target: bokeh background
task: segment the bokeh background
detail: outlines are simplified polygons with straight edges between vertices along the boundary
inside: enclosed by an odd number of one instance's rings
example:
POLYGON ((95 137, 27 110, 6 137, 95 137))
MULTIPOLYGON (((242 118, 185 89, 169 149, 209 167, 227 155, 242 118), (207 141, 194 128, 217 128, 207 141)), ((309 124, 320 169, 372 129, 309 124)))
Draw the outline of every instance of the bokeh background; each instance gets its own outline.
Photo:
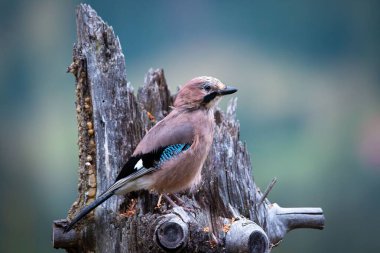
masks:
MULTIPOLYGON (((368 0, 327 1, 323 0, 253 1, 149 1, 88 1, 103 19, 113 26, 120 39, 126 58, 128 80, 136 87, 141 86, 147 69, 163 67, 172 91, 179 85, 195 76, 212 75, 239 88, 238 97, 238 115, 241 125, 241 138, 247 142, 254 168, 255 181, 263 190, 275 175, 279 181, 270 195, 270 200, 286 207, 309 206, 323 206, 326 218, 326 227, 324 231, 298 230, 291 232, 274 252, 378 252, 377 240, 380 233, 380 47, 380 2, 368 0)), ((0 136, 0 252, 54 252, 51 246, 51 224, 54 219, 66 217, 67 211, 76 196, 78 153, 75 109, 74 77, 64 72, 71 62, 72 46, 76 39, 75 26, 75 8, 79 1, 44 0, 26 1, 0 1, 1 36, 0 41, 0 107, 1 113, 0 136)))

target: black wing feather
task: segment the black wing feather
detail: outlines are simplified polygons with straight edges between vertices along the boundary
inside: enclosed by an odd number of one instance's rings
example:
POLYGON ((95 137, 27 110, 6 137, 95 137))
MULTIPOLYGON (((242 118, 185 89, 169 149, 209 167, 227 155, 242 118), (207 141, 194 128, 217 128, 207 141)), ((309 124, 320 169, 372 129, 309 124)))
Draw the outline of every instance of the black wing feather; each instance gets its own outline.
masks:
MULTIPOLYGON (((146 154, 142 154, 137 156, 132 156, 128 161, 123 167, 116 179, 116 181, 129 176, 136 172, 135 167, 135 166, 140 159, 141 159, 145 168, 150 168, 155 167, 161 162, 168 159, 167 154, 168 149, 174 146, 181 145, 181 144, 173 144, 175 145, 170 145, 165 147, 161 147, 152 151, 152 152, 146 154), (165 159, 162 158, 165 153, 165 159)), ((187 150, 190 146, 191 144, 182 144, 183 146, 178 152, 178 153, 173 153, 173 155, 176 155, 180 152, 183 151, 187 150)))
POLYGON ((131 175, 136 171, 134 168, 137 163, 141 158, 143 162, 143 166, 146 168, 150 168, 154 166, 156 161, 158 161, 165 147, 164 148, 160 148, 153 151, 147 154, 143 154, 136 156, 132 156, 123 167, 117 177, 115 181, 117 181, 123 178, 127 177, 131 175))

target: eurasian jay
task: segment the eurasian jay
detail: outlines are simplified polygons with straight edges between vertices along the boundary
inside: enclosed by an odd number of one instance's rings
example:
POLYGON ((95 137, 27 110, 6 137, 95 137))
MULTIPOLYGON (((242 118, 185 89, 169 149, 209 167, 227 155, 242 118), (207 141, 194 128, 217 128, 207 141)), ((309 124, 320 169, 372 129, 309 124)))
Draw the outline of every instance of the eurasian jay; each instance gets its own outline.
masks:
POLYGON ((114 184, 112 185, 93 202, 84 208, 65 228, 65 232, 69 231, 80 220, 88 213, 113 195, 123 195, 129 192, 143 189, 152 190, 158 193, 174 193, 191 188, 198 184, 201 179, 201 171, 212 144, 214 131, 214 108, 223 95, 232 94, 238 90, 225 85, 216 78, 203 76, 192 79, 180 89, 175 99, 172 111, 163 119, 150 129, 137 146, 133 153, 118 175, 114 184))

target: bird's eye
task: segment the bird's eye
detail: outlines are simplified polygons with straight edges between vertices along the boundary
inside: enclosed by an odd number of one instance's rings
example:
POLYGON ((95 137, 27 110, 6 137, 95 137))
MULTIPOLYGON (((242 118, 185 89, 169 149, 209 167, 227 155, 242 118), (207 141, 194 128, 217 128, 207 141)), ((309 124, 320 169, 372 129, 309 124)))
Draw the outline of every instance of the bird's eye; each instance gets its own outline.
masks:
POLYGON ((212 89, 211 88, 210 84, 205 84, 203 87, 203 89, 207 92, 208 92, 212 89))

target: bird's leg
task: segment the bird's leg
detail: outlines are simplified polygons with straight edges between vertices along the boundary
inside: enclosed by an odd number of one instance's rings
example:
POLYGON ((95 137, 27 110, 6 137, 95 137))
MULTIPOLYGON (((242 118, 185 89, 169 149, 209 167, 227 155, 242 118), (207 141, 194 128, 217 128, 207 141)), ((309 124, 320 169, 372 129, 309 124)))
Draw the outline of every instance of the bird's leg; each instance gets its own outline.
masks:
MULTIPOLYGON (((174 194, 171 194, 175 199, 178 203, 178 205, 189 211, 194 211, 193 208, 186 207, 186 203, 182 198, 177 195, 178 194, 172 193, 174 194)), ((192 203, 192 207, 194 207, 194 208, 199 210, 201 209, 196 203, 196 201, 194 201, 192 203)), ((193 195, 193 200, 194 200, 194 196, 193 195)))
POLYGON ((161 194, 161 196, 164 196, 165 200, 169 202, 169 204, 173 207, 178 207, 178 205, 166 194, 161 194))
MULTIPOLYGON (((164 194, 165 199, 173 206, 171 207, 176 207, 180 206, 181 207, 185 210, 191 212, 195 212, 195 210, 186 206, 186 202, 179 197, 175 194, 174 193, 169 195, 172 195, 178 203, 178 204, 174 202, 172 198, 168 195, 164 194)), ((201 208, 197 207, 195 208, 199 209, 201 208)))
POLYGON ((157 208, 159 209, 161 207, 161 203, 163 194, 160 194, 159 197, 156 207, 157 208))
MULTIPOLYGON (((160 197, 163 196, 168 203, 174 208, 175 207, 180 207, 187 211, 191 212, 195 212, 195 210, 186 206, 186 202, 179 197, 175 194, 161 194, 160 197), (178 204, 174 202, 170 195, 173 196, 178 203, 178 204)), ((201 208, 197 207, 195 208, 199 209, 201 208)))
MULTIPOLYGON (((156 207, 158 210, 161 206, 162 198, 163 196, 167 202, 173 207, 178 207, 178 205, 172 200, 168 194, 160 194, 159 197, 158 203, 157 203, 156 207)), ((185 202, 183 200, 179 199, 180 198, 174 195, 175 196, 177 201, 181 202, 180 205, 181 207, 185 202)))
POLYGON ((185 201, 180 198, 177 194, 174 193, 170 195, 173 196, 177 202, 178 202, 180 206, 185 206, 185 201))

